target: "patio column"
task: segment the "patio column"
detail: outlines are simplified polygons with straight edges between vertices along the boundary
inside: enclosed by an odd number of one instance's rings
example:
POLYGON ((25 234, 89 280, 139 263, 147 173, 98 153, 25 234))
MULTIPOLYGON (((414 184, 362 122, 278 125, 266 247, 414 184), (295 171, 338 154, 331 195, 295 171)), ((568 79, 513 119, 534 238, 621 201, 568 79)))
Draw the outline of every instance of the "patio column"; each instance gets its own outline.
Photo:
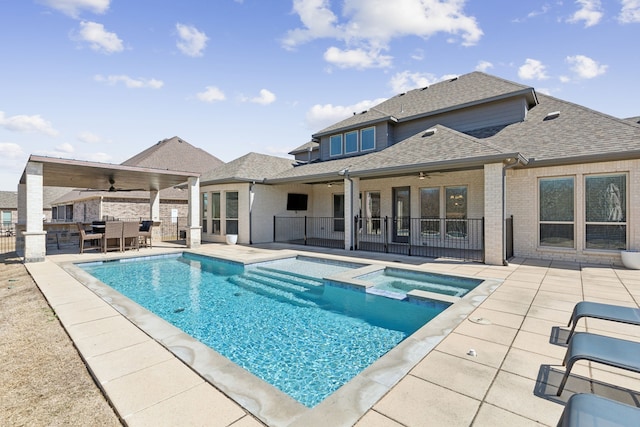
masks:
POLYGON ((198 248, 201 243, 201 235, 200 214, 199 198, 200 194, 199 177, 190 177, 188 183, 188 219, 187 242, 187 247, 192 248, 198 248))
POLYGON ((504 206, 503 163, 484 164, 484 236, 485 264, 496 265, 503 265, 504 257, 504 206))
POLYGON ((160 198, 159 191, 150 191, 150 219, 155 222, 160 220, 160 198))
POLYGON ((345 191, 344 196, 345 205, 344 210, 345 226, 344 230, 345 250, 354 250, 354 216, 358 213, 359 193, 359 178, 351 178, 347 170, 344 175, 344 187, 345 191))
POLYGON ((43 229, 43 167, 42 163, 28 162, 25 169, 25 183, 19 185, 19 221, 26 225, 25 230, 23 233, 24 243, 23 261, 26 263, 35 262, 41 262, 45 260, 46 250, 46 233, 43 229), (24 210, 21 215, 20 210, 24 210))

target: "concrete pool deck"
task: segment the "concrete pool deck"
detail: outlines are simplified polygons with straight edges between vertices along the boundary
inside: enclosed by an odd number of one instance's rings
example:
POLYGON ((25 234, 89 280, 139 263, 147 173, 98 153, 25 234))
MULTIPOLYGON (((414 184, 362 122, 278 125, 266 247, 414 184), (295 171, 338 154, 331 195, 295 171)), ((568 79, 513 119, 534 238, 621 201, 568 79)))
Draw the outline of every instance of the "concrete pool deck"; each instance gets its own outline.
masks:
MULTIPOLYGON (((357 407, 361 402, 336 399, 313 416, 304 418, 304 425, 411 426, 434 425, 461 426, 501 426, 556 425, 568 396, 575 392, 592 392, 631 404, 640 400, 640 375, 593 363, 580 362, 575 366, 564 393, 559 398, 554 395, 565 369, 561 365, 565 350, 566 325, 575 302, 583 299, 637 307, 640 300, 640 271, 600 266, 516 259, 507 267, 371 253, 315 249, 311 253, 379 262, 404 263, 430 271, 496 279, 502 283, 405 375, 394 380, 384 392, 372 389, 368 407, 357 407), (351 422, 341 421, 340 413, 364 414, 351 422), (476 356, 468 355, 470 349, 475 349, 476 356)), ((26 264, 27 268, 77 347, 85 362, 121 418, 127 425, 201 425, 242 427, 265 425, 252 413, 260 413, 259 408, 250 412, 223 393, 197 374, 172 353, 129 321, 110 305, 60 267, 64 263, 129 256, 144 256, 180 251, 181 247, 166 245, 123 254, 51 254, 44 263, 26 264)), ((253 247, 206 244, 194 252, 230 259, 261 260, 280 254, 304 252, 310 248, 272 245, 253 247)), ((640 341, 640 327, 588 319, 580 322, 578 329, 640 341)), ((288 407, 281 407, 282 413, 260 418, 274 421, 272 425, 286 425, 288 407)), ((236 368, 229 361, 217 374, 233 382, 236 368)), ((302 425, 301 419, 291 419, 292 423, 302 425)))

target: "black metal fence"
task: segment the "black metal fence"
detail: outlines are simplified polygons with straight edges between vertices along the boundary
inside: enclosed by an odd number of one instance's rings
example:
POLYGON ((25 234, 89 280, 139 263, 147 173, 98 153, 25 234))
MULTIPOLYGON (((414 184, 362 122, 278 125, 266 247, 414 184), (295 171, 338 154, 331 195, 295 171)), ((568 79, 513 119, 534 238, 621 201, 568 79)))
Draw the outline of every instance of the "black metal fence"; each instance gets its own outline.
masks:
POLYGON ((11 225, 3 224, 2 228, 0 231, 0 254, 5 254, 13 252, 16 250, 16 241, 15 230, 12 224, 11 225))
POLYGON ((344 219, 338 219, 331 217, 274 217, 274 233, 273 238, 274 242, 315 246, 333 248, 344 248, 345 235, 344 232, 345 228, 344 219))
POLYGON ((442 257, 484 262, 484 219, 411 218, 407 217, 361 218, 355 217, 355 233, 356 248, 360 250, 436 258, 442 257))
MULTIPOLYGON (((159 227, 161 239, 163 241, 176 241, 185 240, 188 228, 188 217, 160 217, 160 226, 154 225, 154 227, 159 227)), ((138 217, 134 218, 121 218, 113 219, 111 220, 126 221, 137 221, 141 223, 142 221, 149 220, 149 218, 138 217)))

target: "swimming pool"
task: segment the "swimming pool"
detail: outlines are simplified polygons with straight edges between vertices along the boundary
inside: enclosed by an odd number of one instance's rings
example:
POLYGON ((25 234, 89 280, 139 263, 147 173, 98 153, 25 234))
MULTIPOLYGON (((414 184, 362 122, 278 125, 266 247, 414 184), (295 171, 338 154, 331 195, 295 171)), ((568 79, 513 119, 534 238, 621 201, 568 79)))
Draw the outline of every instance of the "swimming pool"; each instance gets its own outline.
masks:
POLYGON ((448 307, 450 303, 433 301, 420 304, 399 301, 329 284, 320 279, 324 276, 337 275, 361 268, 364 264, 340 263, 301 258, 272 261, 248 266, 203 256, 185 253, 171 256, 138 258, 117 261, 78 264, 81 268, 116 290, 215 350, 310 408, 316 405, 448 307))

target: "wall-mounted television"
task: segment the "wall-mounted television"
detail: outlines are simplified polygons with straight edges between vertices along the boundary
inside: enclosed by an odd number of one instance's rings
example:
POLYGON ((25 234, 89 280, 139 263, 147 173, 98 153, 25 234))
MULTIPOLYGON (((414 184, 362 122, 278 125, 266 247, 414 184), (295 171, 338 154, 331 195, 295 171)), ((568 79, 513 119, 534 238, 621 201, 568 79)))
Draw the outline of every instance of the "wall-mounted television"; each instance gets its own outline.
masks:
POLYGON ((303 211, 307 210, 308 195, 306 194, 288 193, 287 198, 287 211, 303 211))

